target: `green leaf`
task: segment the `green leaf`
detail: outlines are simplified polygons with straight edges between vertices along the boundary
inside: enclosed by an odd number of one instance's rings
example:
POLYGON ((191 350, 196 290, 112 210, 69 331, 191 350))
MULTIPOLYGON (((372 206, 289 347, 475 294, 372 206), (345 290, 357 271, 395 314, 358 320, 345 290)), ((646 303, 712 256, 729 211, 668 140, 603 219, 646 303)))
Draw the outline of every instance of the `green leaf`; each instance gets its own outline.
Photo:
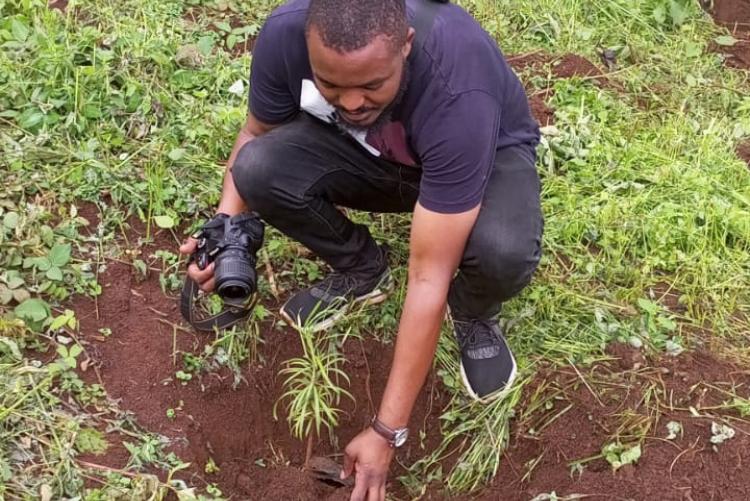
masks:
POLYGON ((168 157, 173 161, 178 161, 182 159, 185 155, 187 151, 183 148, 175 148, 169 152, 168 157))
POLYGON ((635 446, 624 451, 620 456, 620 461, 622 465, 632 464, 636 462, 640 459, 641 455, 641 449, 640 445, 635 445, 635 446))
POLYGON ((81 453, 92 453, 95 455, 101 455, 105 453, 109 445, 103 433, 93 428, 82 428, 77 434, 75 442, 76 449, 81 453))
POLYGON ((56 281, 61 281, 63 280, 63 276, 62 272, 60 268, 56 266, 52 266, 46 273, 46 277, 51 280, 56 281))
POLYGON ((670 14, 674 26, 680 26, 685 23, 689 16, 689 8, 686 3, 676 0, 670 0, 670 14))
POLYGON ((43 321, 51 315, 50 306, 44 301, 37 298, 33 298, 25 301, 16 307, 14 310, 16 316, 26 321, 37 322, 43 321))
POLYGON ((661 25, 665 23, 666 19, 666 11, 663 5, 659 5, 654 8, 652 15, 654 19, 657 23, 661 25))
POLYGON ((11 277, 9 276, 7 280, 7 286, 11 289, 15 289, 19 287, 24 284, 24 282, 23 278, 17 275, 11 277))
POLYGON ((69 262, 71 254, 71 244, 57 244, 49 251, 49 259, 52 265, 59 267, 65 266, 69 262))
POLYGON ((75 328, 75 313, 71 310, 65 310, 64 314, 57 317, 50 323, 49 329, 53 331, 59 329, 67 324, 71 329, 75 328))
POLYGON ((49 327, 49 329, 54 331, 59 329, 67 323, 67 317, 64 315, 60 315, 53 320, 49 327))
POLYGON ((3 223, 4 227, 10 229, 14 229, 18 226, 19 216, 16 212, 9 212, 4 215, 3 223))
POLYGON ((134 268, 139 272, 141 276, 146 277, 148 276, 148 267, 146 263, 142 260, 138 259, 134 259, 133 264, 134 268))
POLYGON ((42 123, 44 119, 44 115, 41 111, 36 108, 29 108, 19 115, 17 119, 18 125, 23 129, 33 129, 42 123))
POLYGON ((227 38, 226 43, 228 50, 232 50, 237 43, 242 40, 242 37, 234 34, 230 34, 227 38))
POLYGON ((0 353, 5 351, 10 353, 15 360, 21 360, 22 356, 16 342, 8 338, 4 337, 0 337, 0 353))
POLYGON ((154 219, 155 222, 158 227, 165 229, 173 228, 175 226, 175 222, 171 216, 165 215, 155 216, 154 219))
POLYGON ((718 45, 731 47, 732 46, 739 42, 739 40, 730 35, 722 35, 715 38, 714 42, 718 44, 718 45))
POLYGON ((202 55, 207 56, 211 53, 215 43, 213 37, 207 36, 203 36, 205 37, 201 37, 197 43, 197 46, 202 55))
POLYGON ((52 264, 50 260, 46 257, 37 257, 39 258, 34 258, 33 264, 38 270, 42 271, 46 271, 52 267, 52 264))
POLYGON ((0 304, 4 305, 10 303, 10 302, 13 298, 13 292, 6 286, 2 284, 0 284, 0 304))
POLYGON ((214 24, 218 29, 227 33, 231 32, 232 29, 229 23, 222 21, 218 21, 220 22, 215 22, 214 24))
POLYGON ((75 358, 82 353, 83 349, 80 345, 76 344, 77 345, 74 345, 69 349, 68 356, 72 358, 75 358))
POLYGON ((82 113, 84 117, 93 119, 102 118, 102 112, 99 106, 90 103, 83 106, 82 113))
POLYGON ((28 38, 29 30, 28 26, 22 22, 17 19, 13 19, 11 22, 11 29, 14 39, 18 41, 23 42, 28 38))
POLYGON ((638 298, 637 302, 639 306, 644 312, 652 314, 656 314, 660 309, 659 305, 654 302, 644 298, 638 298))

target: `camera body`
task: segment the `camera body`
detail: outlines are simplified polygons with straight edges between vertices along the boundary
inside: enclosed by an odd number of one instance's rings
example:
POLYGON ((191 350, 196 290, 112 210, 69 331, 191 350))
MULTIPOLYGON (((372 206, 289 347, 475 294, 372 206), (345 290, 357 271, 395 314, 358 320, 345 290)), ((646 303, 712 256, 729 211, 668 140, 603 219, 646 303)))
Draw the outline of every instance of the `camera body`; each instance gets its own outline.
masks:
POLYGON ((228 305, 242 307, 257 290, 256 255, 263 242, 264 234, 264 226, 256 213, 243 213, 232 216, 220 213, 202 227, 193 237, 198 240, 198 246, 192 257, 200 269, 205 269, 211 262, 215 262, 214 277, 217 292, 228 305))

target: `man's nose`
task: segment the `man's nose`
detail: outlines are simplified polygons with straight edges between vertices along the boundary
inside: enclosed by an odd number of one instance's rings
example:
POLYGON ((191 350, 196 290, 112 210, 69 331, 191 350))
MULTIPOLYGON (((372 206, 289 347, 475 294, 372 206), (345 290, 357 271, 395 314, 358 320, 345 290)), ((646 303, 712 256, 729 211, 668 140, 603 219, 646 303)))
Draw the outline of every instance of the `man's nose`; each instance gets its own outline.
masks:
POLYGON ((345 111, 351 113, 353 113, 360 109, 364 107, 365 103, 365 99, 363 93, 356 91, 348 91, 343 93, 342 93, 339 99, 339 107, 345 111))

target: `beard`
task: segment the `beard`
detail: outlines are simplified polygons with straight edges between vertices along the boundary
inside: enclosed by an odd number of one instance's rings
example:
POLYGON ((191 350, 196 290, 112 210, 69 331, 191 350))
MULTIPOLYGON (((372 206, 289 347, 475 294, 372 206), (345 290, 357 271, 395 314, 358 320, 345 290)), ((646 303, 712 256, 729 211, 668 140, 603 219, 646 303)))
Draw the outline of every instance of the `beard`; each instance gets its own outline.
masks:
POLYGON ((397 93, 393 100, 382 110, 373 123, 365 126, 350 123, 337 111, 336 118, 338 124, 350 130, 357 132, 371 132, 378 131, 386 124, 392 121, 392 116, 395 109, 401 102, 408 88, 410 72, 407 59, 403 66, 401 79, 397 93))

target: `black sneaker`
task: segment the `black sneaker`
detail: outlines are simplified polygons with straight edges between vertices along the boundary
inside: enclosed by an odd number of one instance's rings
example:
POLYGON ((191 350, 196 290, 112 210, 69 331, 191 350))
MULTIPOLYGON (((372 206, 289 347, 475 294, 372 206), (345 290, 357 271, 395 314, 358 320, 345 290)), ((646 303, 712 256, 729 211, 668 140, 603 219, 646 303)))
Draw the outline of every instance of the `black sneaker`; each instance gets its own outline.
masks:
POLYGON ((385 249, 381 249, 382 270, 373 275, 369 274, 348 273, 334 272, 315 285, 298 292, 293 296, 281 307, 280 314, 289 324, 298 329, 307 328, 315 332, 327 329, 331 327, 356 305, 369 305, 381 303, 387 298, 393 287, 393 281, 387 262, 385 249))
POLYGON ((463 321, 454 319, 453 323, 461 354, 461 373, 463 381, 471 397, 481 402, 485 403, 502 396, 511 386, 516 374, 516 363, 499 326, 497 322, 492 320, 483 320, 463 321))

